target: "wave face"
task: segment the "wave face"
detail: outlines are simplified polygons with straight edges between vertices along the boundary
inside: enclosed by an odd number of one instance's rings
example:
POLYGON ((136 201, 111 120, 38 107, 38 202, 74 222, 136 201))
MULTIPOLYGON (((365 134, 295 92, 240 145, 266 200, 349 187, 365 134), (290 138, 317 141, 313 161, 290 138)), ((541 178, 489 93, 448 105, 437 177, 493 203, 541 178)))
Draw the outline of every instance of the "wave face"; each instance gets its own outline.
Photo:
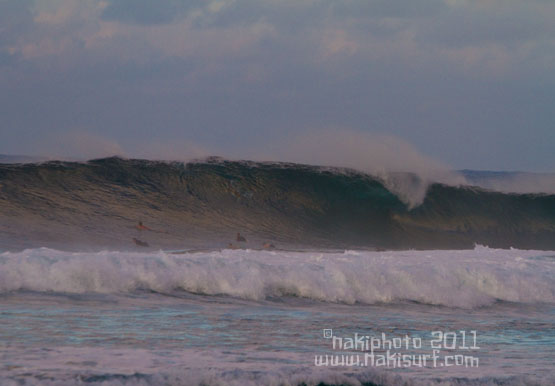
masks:
POLYGON ((337 253, 231 250, 175 255, 162 252, 147 253, 114 252, 78 253, 64 252, 41 248, 16 253, 6 252, 0 255, 0 293, 27 291, 77 294, 88 293, 127 294, 140 290, 172 295, 180 291, 205 295, 224 295, 256 301, 286 297, 294 297, 327 302, 376 304, 383 303, 413 302, 451 307, 470 308, 490 305, 497 301, 524 303, 555 303, 555 252, 489 249, 477 246, 474 250, 450 251, 393 251, 389 252, 349 251, 337 253))
MULTIPOLYGON (((221 247, 233 240, 236 232, 245 233, 252 249, 269 240, 281 247, 429 249, 449 249, 472 248, 475 243, 504 248, 555 249, 555 194, 507 194, 470 187, 455 187, 438 184, 430 185, 422 204, 413 208, 389 190, 380 179, 358 172, 289 164, 237 162, 214 160, 189 164, 107 158, 84 163, 68 162, 50 162, 39 164, 0 165, 0 249, 18 250, 43 246, 60 249, 135 249, 132 238, 144 239, 154 248, 184 248, 221 247), (134 226, 140 220, 155 231, 139 233, 134 226)), ((404 184, 423 184, 418 176, 406 174, 404 184)))

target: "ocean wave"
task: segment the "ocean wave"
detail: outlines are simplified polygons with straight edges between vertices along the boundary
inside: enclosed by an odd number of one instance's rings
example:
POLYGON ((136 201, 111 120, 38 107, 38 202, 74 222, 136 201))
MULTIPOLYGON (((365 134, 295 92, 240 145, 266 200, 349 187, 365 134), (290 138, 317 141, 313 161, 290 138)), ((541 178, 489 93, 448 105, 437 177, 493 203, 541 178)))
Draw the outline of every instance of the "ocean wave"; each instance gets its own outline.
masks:
POLYGON ((94 253, 71 253, 42 248, 15 253, 7 252, 0 254, 0 292, 28 291, 77 294, 89 293, 125 294, 146 290, 162 294, 174 294, 176 290, 205 295, 222 295, 257 301, 286 297, 297 297, 326 302, 375 304, 382 303, 414 302, 451 307, 471 308, 491 305, 497 301, 528 303, 555 303, 555 261, 549 257, 555 252, 492 249, 478 246, 474 250, 382 252, 350 251, 340 253, 228 250, 178 255, 163 252, 139 253, 105 251, 94 253))
POLYGON ((208 160, 189 164, 108 158, 86 162, 50 162, 39 164, 0 165, 0 250, 21 250, 27 248, 48 247, 58 249, 134 249, 133 237, 146 237, 148 244, 157 249, 192 247, 222 247, 232 240, 237 231, 245 233, 253 248, 268 240, 283 246, 307 246, 321 248, 453 249, 470 248, 476 243, 498 248, 555 249, 555 194, 508 194, 464 186, 449 186, 425 181, 416 174, 400 173, 381 178, 352 170, 279 163, 236 162, 221 160, 208 160), (396 192, 401 187, 409 192, 413 187, 425 193, 416 207, 396 192), (157 231, 138 236, 134 225, 141 220, 157 231))

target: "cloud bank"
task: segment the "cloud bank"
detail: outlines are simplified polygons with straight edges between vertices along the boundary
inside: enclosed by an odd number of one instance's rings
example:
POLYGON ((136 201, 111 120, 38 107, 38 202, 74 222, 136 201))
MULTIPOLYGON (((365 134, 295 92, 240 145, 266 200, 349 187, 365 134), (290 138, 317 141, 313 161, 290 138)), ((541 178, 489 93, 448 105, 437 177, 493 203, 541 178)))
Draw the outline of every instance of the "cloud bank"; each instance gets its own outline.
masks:
POLYGON ((382 135, 400 139, 396 153, 405 154, 404 143, 456 168, 555 171, 555 112, 552 102, 555 98, 555 2, 542 0, 519 1, 513 0, 404 0, 286 1, 264 0, 132 0, 0 0, 0 147, 0 153, 41 155, 40 145, 49 148, 48 141, 65 142, 64 134, 78 129, 100 138, 108 138, 127 152, 152 156, 167 148, 171 157, 180 157, 181 146, 193 153, 222 149, 231 154, 284 142, 320 127, 324 138, 329 127, 346 128, 344 142, 349 142, 350 132, 365 133, 376 138, 382 135))

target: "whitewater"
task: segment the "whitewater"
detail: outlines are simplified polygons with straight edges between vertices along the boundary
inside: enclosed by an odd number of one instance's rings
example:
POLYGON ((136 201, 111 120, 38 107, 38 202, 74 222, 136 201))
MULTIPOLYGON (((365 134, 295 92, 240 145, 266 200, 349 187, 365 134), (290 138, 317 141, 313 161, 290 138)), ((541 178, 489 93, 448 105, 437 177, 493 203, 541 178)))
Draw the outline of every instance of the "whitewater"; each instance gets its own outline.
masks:
MULTIPOLYGON (((478 246, 469 250, 379 251, 356 250, 334 251, 301 251, 217 250, 177 254, 161 251, 131 252, 117 251, 73 252, 39 248, 0 253, 0 384, 7 384, 198 385, 316 384, 421 385, 550 385, 555 377, 555 251, 496 249, 478 246), (342 337, 364 334, 368 336, 417 337, 429 343, 435 331, 476 333, 478 349, 471 353, 480 360, 480 367, 402 368, 315 366, 315 355, 334 354, 325 330, 342 337)), ((425 345, 420 352, 429 352, 425 345)))
POLYGON ((5 293, 16 291, 31 291, 43 293, 81 294, 85 293, 122 294, 143 290, 170 295, 180 291, 203 295, 225 295, 250 300, 262 300, 281 297, 299 297, 317 301, 352 304, 392 303, 406 301, 451 307, 470 308, 490 305, 497 301, 524 303, 555 303, 555 252, 492 249, 478 246, 471 250, 441 251, 346 251, 341 253, 238 250, 227 250, 181 254, 173 254, 160 251, 151 253, 106 251, 93 253, 79 252, 64 252, 43 248, 0 254, 0 292, 5 293))
POLYGON ((370 174, 351 169, 272 162, 233 161, 214 159, 188 163, 125 159, 115 157, 81 162, 0 164, 0 385, 468 385, 554 385, 555 373, 555 197, 552 191, 501 189, 499 183, 515 183, 516 174, 465 171, 466 183, 407 173, 370 174), (379 340, 392 344, 358 350, 352 342, 379 340), (394 342, 414 342, 405 349, 394 342))

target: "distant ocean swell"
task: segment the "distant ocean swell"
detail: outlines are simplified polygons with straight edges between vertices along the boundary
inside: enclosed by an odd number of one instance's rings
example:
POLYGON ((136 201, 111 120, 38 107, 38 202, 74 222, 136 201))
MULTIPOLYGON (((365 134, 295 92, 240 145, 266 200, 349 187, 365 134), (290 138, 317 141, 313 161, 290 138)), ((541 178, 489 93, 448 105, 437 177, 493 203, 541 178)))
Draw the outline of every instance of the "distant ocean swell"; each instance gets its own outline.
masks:
MULTIPOLYGON (((246 235, 253 248, 268 240, 284 246, 345 248, 446 249, 472 248, 475 243, 502 248, 555 249, 555 194, 505 194, 467 186, 455 187, 438 184, 430 185, 422 203, 415 207, 406 204, 403 194, 394 194, 381 179, 350 170, 327 169, 293 164, 260 163, 213 160, 188 164, 107 158, 84 163, 54 162, 40 164, 0 165, 0 250, 17 250, 40 247, 77 250, 134 249, 133 237, 142 237, 155 249, 225 246, 239 230, 246 235), (138 234, 134 225, 141 220, 157 231, 138 234)), ((395 177, 400 187, 420 186, 425 183, 416 175, 400 174, 395 177)))
POLYGON ((174 295, 180 291, 206 295, 223 295, 252 300, 263 300, 282 297, 297 297, 326 302, 355 303, 392 303, 408 301, 434 305, 468 308, 490 305, 497 301, 524 303, 555 303, 555 252, 546 253, 537 251, 501 250, 478 247, 473 250, 457 251, 360 252, 348 251, 341 253, 244 251, 234 250, 178 255, 173 255, 162 252, 150 253, 111 252, 81 253, 62 252, 43 248, 14 253, 6 252, 0 255, 0 292, 27 291, 76 294, 93 293, 125 294, 143 290, 174 295))

